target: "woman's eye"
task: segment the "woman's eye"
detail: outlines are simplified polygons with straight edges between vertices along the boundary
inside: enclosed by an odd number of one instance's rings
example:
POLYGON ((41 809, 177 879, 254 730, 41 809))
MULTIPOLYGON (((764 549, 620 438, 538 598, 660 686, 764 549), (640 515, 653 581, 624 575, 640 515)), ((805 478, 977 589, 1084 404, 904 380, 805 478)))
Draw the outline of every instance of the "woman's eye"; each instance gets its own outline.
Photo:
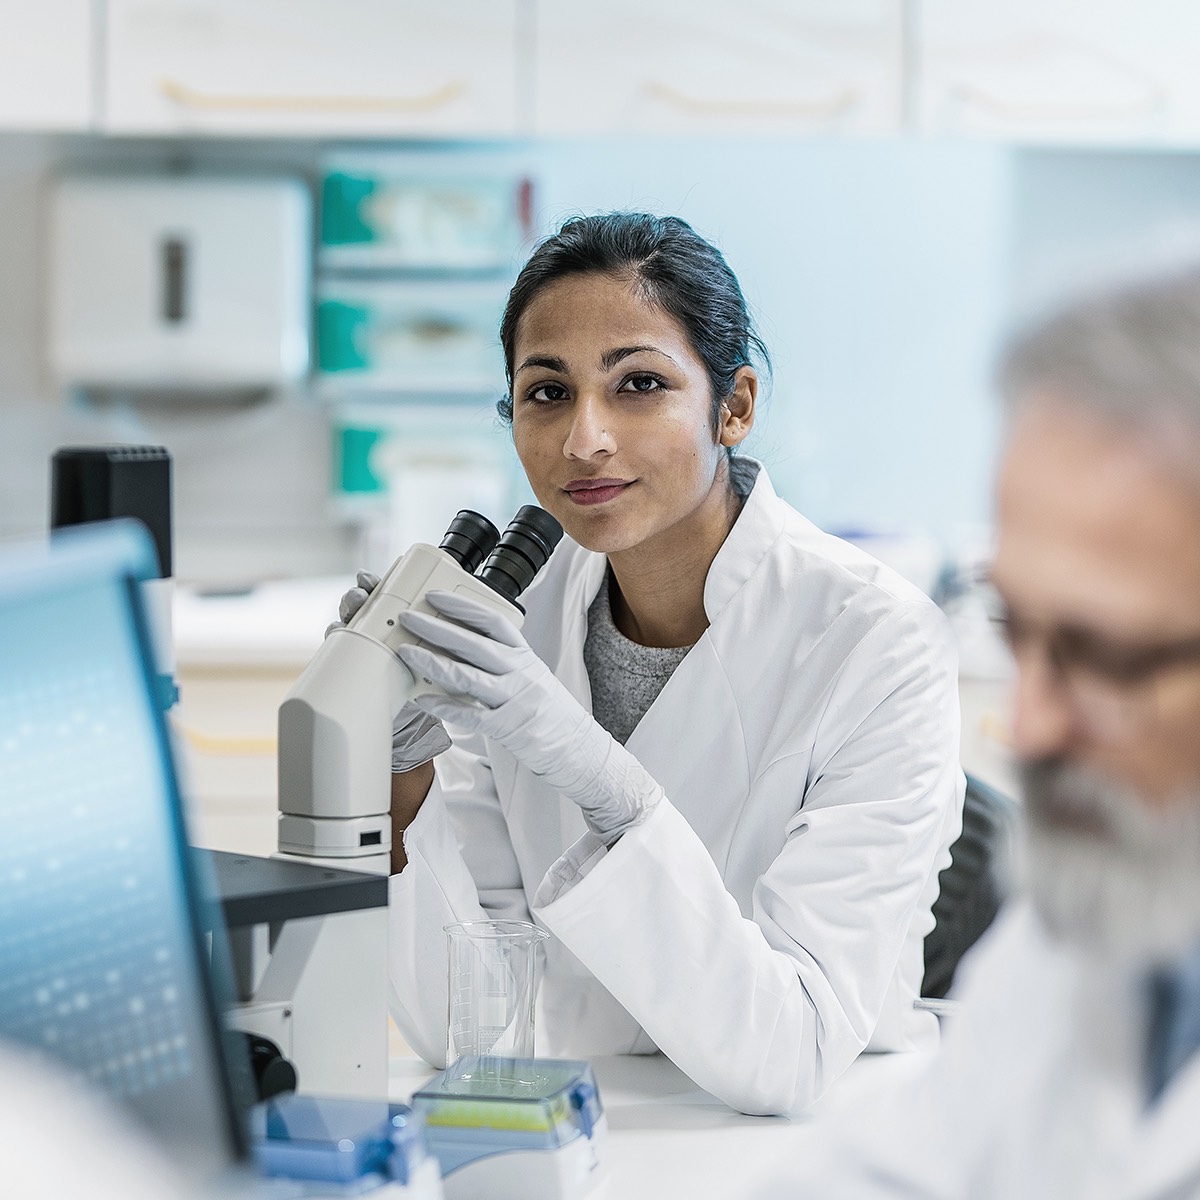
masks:
POLYGON ((553 383, 545 383, 529 390, 526 398, 533 402, 547 404, 559 402, 567 397, 567 391, 561 384, 553 383))
POLYGON ((664 385, 663 381, 657 376, 646 374, 637 374, 630 377, 623 382, 620 390, 645 393, 661 390, 664 385))

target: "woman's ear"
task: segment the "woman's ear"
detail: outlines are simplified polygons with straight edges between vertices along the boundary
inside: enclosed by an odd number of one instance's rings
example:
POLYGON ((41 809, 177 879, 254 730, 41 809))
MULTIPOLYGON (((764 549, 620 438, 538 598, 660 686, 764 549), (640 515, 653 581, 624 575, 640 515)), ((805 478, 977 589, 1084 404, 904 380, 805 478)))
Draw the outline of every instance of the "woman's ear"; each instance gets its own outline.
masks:
POLYGON ((732 394, 721 404, 719 418, 719 444, 728 447, 739 445, 748 435, 753 425, 758 385, 758 377, 753 367, 743 366, 736 374, 732 394))

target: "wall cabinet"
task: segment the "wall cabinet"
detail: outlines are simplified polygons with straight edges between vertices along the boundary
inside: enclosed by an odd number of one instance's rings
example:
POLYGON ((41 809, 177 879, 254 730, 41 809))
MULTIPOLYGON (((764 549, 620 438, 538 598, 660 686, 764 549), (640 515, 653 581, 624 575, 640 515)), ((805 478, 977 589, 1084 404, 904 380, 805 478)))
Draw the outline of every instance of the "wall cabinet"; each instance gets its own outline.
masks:
POLYGON ((107 0, 105 88, 102 128, 113 134, 199 134, 418 137, 504 136, 516 133, 516 0, 395 0, 295 0, 107 0))
POLYGON ((694 0, 683 8, 670 0, 610 0, 600 7, 590 0, 544 0, 536 5, 536 40, 534 133, 547 135, 686 134, 889 133, 900 128, 902 0, 745 0, 735 7, 720 0, 694 0))
POLYGON ((93 120, 92 67, 96 0, 0 0, 0 129, 75 131, 89 129, 93 120))
POLYGON ((1027 142, 1057 142, 1069 144, 1200 144, 1200 72, 1196 68, 1196 47, 1200 42, 1200 7, 1188 0, 1041 0, 1010 0, 1002 5, 990 0, 922 0, 916 31, 914 73, 918 129, 925 133, 999 136, 1027 142))
POLYGON ((732 6, 721 0, 489 0, 37 0, 0 0, 0 129, 99 130, 110 134, 295 136, 345 138, 504 138, 512 136, 882 134, 897 132, 994 137, 1034 143, 1200 146, 1200 72, 1195 69, 1195 47, 1200 44, 1200 5, 1190 0, 755 0, 732 6))

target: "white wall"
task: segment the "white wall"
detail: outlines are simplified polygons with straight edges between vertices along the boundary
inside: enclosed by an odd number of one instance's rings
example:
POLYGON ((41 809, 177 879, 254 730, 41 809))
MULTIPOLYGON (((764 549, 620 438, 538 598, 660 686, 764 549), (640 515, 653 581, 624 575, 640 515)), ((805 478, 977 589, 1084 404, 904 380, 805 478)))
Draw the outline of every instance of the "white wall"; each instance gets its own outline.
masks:
POLYGON ((1013 202, 1013 270, 1010 301, 1015 321, 1023 321, 1057 305, 1069 294, 1133 273, 1171 268, 1183 262, 1200 263, 1200 155, 1185 153, 1107 152, 1061 149, 1024 151, 1016 157, 1013 202))

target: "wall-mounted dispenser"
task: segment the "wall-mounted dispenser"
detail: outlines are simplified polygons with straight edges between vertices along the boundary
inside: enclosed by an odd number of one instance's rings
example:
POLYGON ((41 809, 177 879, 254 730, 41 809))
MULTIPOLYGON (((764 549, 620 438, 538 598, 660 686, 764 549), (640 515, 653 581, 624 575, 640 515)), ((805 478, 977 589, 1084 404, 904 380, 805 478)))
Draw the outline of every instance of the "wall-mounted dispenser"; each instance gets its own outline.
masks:
POLYGON ((54 377, 65 386, 216 393, 275 387, 301 378, 308 370, 311 261, 311 200, 305 184, 294 179, 246 180, 185 176, 156 178, 66 177, 56 182, 51 205, 49 357, 54 377))

